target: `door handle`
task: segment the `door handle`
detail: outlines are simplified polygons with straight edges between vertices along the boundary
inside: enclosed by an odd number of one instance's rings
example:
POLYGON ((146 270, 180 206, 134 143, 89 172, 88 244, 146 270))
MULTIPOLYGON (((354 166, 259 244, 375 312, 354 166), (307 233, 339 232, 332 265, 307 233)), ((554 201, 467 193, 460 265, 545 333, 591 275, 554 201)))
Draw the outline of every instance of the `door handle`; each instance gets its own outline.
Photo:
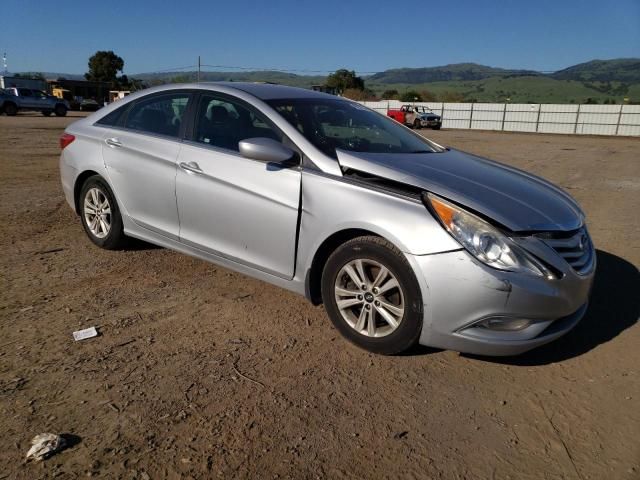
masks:
POLYGON ((199 174, 203 173, 199 166, 196 162, 181 162, 179 165, 182 169, 188 172, 199 174))
POLYGON ((122 143, 116 138, 107 138, 105 141, 105 143, 111 147, 121 147, 122 145, 122 143))

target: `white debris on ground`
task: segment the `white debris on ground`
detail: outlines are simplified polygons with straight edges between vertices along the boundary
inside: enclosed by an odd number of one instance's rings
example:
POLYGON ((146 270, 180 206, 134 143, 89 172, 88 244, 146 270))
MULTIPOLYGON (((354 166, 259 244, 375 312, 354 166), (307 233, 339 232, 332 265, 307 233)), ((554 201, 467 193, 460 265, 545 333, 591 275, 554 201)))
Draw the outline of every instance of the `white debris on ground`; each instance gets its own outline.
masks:
POLYGON ((31 441, 32 446, 27 453, 26 458, 28 460, 32 459, 36 461, 40 461, 63 449, 65 445, 64 439, 59 435, 48 433, 43 433, 35 436, 31 441))
POLYGON ((75 341, 78 341, 90 338, 96 337, 98 334, 96 327, 92 327, 81 330, 80 330, 73 332, 73 336, 75 341))

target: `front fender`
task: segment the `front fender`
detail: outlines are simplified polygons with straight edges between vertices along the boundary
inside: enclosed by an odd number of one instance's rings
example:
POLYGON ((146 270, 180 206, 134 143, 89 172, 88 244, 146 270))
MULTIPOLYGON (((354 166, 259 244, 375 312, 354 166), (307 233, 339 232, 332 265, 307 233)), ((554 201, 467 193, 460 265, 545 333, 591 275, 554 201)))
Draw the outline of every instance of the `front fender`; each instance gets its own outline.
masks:
POLYGON ((302 213, 300 226, 297 265, 305 271, 310 267, 315 254, 326 239, 341 231, 355 229, 368 231, 387 239, 403 252, 412 255, 423 255, 459 249, 460 245, 450 236, 432 216, 421 202, 413 198, 374 189, 364 185, 354 183, 342 177, 337 177, 315 172, 305 171, 302 176, 302 213))

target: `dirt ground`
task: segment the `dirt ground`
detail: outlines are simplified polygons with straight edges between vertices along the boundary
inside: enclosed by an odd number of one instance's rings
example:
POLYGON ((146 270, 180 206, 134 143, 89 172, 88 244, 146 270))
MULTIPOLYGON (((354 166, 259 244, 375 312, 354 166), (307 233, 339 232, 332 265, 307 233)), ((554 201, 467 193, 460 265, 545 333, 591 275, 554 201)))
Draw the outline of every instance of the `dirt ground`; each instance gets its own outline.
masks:
POLYGON ((332 328, 321 307, 312 307, 304 298, 216 266, 169 251, 141 244, 129 251, 101 251, 87 240, 79 221, 65 203, 58 178, 58 136, 75 117, 51 118, 27 114, 0 119, 0 479, 74 478, 87 477, 138 479, 183 478, 256 478, 633 479, 640 479, 640 277, 640 139, 454 131, 425 132, 438 142, 518 166, 552 180, 572 193, 584 207, 598 252, 599 268, 589 313, 573 332, 552 344, 519 357, 491 359, 420 348, 405 356, 387 357, 372 355, 347 343, 332 328), (67 433, 71 447, 41 463, 23 463, 31 438, 41 432, 67 433), (75 343, 71 331, 98 325, 100 337, 75 343))

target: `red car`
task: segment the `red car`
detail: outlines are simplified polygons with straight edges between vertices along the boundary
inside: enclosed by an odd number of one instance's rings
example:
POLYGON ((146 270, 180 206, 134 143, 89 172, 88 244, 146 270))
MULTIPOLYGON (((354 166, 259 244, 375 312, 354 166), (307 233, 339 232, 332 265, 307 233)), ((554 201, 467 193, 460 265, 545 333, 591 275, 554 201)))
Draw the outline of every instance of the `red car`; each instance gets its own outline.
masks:
POLYGON ((414 106, 406 104, 399 109, 389 109, 386 114, 397 121, 415 129, 426 128, 432 128, 435 130, 439 130, 443 124, 440 116, 433 113, 427 107, 421 106, 414 106))

